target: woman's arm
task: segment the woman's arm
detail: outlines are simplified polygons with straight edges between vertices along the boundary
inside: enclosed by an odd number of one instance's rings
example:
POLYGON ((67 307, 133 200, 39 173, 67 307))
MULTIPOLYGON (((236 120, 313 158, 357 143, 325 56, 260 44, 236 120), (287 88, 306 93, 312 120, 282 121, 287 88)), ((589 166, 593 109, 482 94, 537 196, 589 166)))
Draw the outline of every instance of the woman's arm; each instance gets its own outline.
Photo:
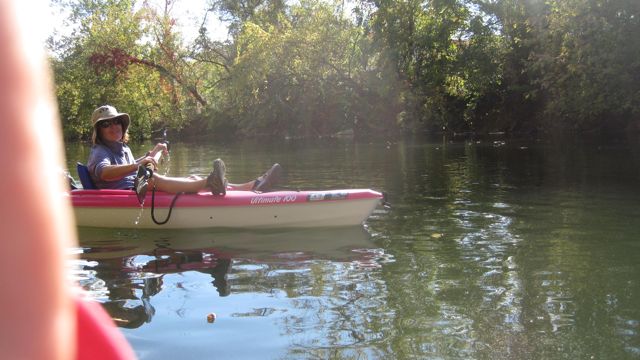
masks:
POLYGON ((131 163, 133 164, 117 165, 107 165, 102 167, 101 174, 101 179, 106 181, 110 181, 120 179, 133 173, 137 170, 139 163, 131 163))
MULTIPOLYGON (((151 164, 153 168, 157 168, 157 159, 153 156, 167 146, 161 144, 160 148, 157 144, 153 151, 148 153, 143 157, 136 159, 134 163, 129 164, 111 165, 110 154, 104 154, 102 159, 95 167, 100 169, 96 172, 100 174, 101 180, 108 181, 117 180, 129 175, 135 173, 139 165, 144 165, 151 164)), ((126 150, 130 155, 130 150, 126 150)), ((132 159, 132 154, 131 157, 127 157, 132 159)), ((97 154, 99 156, 99 151, 97 154)))

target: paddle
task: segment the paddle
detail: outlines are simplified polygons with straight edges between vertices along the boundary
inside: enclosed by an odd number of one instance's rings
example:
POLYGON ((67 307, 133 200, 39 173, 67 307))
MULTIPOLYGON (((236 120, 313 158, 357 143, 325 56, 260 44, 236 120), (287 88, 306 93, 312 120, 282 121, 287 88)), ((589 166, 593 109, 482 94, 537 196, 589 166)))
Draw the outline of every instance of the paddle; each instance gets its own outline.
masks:
MULTIPOLYGON (((148 163, 145 167, 139 167, 134 184, 134 189, 136 193, 139 203, 142 204, 146 196, 147 189, 148 185, 148 180, 153 174, 153 172, 157 170, 152 163, 148 163)), ((157 164, 159 162, 164 152, 160 151, 153 156, 157 164)), ((169 143, 166 141, 163 142, 167 145, 167 150, 169 147, 169 143)))

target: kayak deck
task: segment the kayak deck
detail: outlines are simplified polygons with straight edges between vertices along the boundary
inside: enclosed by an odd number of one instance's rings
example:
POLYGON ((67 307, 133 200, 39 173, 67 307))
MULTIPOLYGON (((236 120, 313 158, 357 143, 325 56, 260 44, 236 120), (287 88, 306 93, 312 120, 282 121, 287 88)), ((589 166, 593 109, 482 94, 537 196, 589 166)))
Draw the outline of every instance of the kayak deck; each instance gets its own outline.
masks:
POLYGON ((162 192, 147 192, 143 206, 139 204, 136 194, 131 190, 74 190, 69 193, 78 225, 90 227, 135 228, 212 228, 216 227, 233 228, 288 228, 345 226, 362 224, 383 198, 381 193, 368 189, 346 189, 323 191, 282 191, 263 193, 248 191, 228 191, 225 196, 216 196, 208 192, 176 195, 162 192), (164 224, 160 224, 169 216, 168 221, 164 224))

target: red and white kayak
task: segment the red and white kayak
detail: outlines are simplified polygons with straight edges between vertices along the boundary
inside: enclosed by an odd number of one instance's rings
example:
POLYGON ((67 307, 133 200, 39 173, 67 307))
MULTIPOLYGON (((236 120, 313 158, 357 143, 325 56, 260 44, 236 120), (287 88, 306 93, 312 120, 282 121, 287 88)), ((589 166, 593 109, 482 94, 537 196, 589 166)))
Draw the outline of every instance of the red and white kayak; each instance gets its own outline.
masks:
POLYGON ((365 220, 381 202, 383 194, 369 189, 348 189, 346 190, 314 191, 282 191, 263 193, 248 191, 227 191, 226 196, 215 196, 208 192, 177 195, 159 192, 153 193, 148 190, 143 206, 139 203, 135 192, 131 190, 72 190, 70 195, 76 218, 77 225, 86 227, 179 229, 192 228, 290 228, 346 226, 362 224, 365 220))

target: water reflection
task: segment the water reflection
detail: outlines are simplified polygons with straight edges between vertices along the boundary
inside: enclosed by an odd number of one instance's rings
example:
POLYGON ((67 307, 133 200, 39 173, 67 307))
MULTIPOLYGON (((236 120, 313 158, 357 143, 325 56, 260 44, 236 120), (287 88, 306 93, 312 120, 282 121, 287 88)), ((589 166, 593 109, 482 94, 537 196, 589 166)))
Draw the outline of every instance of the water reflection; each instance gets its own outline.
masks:
POLYGON ((634 166, 626 164, 623 157, 592 156, 574 149, 556 151, 543 147, 486 146, 467 144, 427 144, 420 146, 397 146, 397 153, 389 153, 385 164, 393 187, 386 188, 392 203, 398 204, 385 219, 373 219, 370 226, 381 233, 387 251, 393 253, 397 261, 388 268, 386 279, 389 288, 391 307, 400 315, 395 327, 403 334, 394 353, 398 357, 412 357, 415 353, 425 357, 480 358, 539 358, 608 356, 625 358, 638 353, 638 307, 630 302, 629 294, 638 294, 638 281, 629 280, 638 276, 637 253, 638 211, 634 166), (594 342, 587 339, 607 339, 594 342))
MULTIPOLYGON (((321 261, 348 264, 362 268, 378 268, 385 257, 383 252, 373 244, 367 231, 361 227, 316 230, 243 232, 194 231, 150 231, 79 228, 80 247, 79 258, 75 263, 74 273, 78 282, 92 296, 101 302, 119 327, 136 328, 152 321, 156 311, 152 299, 164 290, 166 275, 182 275, 195 272, 210 276, 210 283, 220 297, 268 287, 270 282, 279 281, 289 274, 314 272, 314 267, 321 261), (258 286, 253 280, 259 275, 263 280, 258 286), (251 281, 250 286, 245 280, 251 281)), ((289 296, 305 292, 303 288, 291 287, 289 296)))
POLYGON ((137 329, 122 328, 141 358, 157 359, 183 357, 196 358, 499 358, 637 358, 640 354, 640 265, 638 168, 638 155, 631 159, 623 152, 535 145, 521 146, 508 143, 403 143, 380 146, 374 144, 284 145, 279 149, 203 146, 176 148, 171 167, 179 173, 206 172, 210 164, 204 160, 223 155, 233 166, 233 177, 246 178, 276 159, 286 165, 290 186, 305 188, 320 188, 365 186, 387 191, 393 209, 374 213, 367 221, 367 233, 354 229, 329 232, 259 233, 196 233, 92 231, 81 230, 82 252, 76 276, 93 297, 139 313, 128 322, 137 329), (205 315, 214 310, 219 316, 214 327, 207 327, 205 315))

